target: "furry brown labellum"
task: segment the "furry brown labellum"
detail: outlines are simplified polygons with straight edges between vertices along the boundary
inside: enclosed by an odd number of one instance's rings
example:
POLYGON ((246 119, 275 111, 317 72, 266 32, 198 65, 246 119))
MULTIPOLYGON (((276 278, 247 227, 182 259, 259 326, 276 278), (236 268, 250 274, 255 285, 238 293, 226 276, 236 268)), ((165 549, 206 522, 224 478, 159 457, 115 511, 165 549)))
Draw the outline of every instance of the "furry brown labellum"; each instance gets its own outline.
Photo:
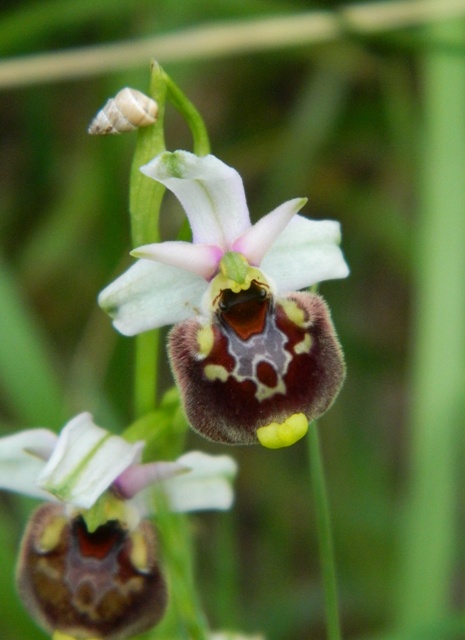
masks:
POLYGON ((229 290, 224 290, 212 323, 204 326, 194 319, 185 321, 175 326, 169 335, 169 350, 173 371, 182 395, 186 414, 193 428, 208 439, 231 444, 252 444, 257 442, 256 429, 274 422, 282 423, 295 413, 303 413, 309 421, 317 418, 327 410, 338 394, 345 376, 345 367, 342 352, 325 302, 320 296, 308 293, 297 293, 275 300, 255 280, 249 289, 236 294, 229 290))
POLYGON ((46 504, 35 511, 27 528, 23 539, 17 571, 17 582, 19 594, 28 612, 47 632, 59 631, 77 638, 99 638, 107 640, 119 640, 143 632, 157 624, 165 611, 167 600, 166 584, 160 570, 156 555, 156 540, 154 530, 150 523, 144 521, 130 533, 117 521, 109 521, 90 534, 82 517, 68 518, 62 505, 46 504))
POLYGON ((114 98, 109 99, 102 109, 98 112, 88 127, 88 133, 92 135, 103 135, 118 134, 153 124, 156 120, 158 113, 158 106, 156 102, 148 96, 137 90, 129 88, 124 88, 116 94, 114 98))

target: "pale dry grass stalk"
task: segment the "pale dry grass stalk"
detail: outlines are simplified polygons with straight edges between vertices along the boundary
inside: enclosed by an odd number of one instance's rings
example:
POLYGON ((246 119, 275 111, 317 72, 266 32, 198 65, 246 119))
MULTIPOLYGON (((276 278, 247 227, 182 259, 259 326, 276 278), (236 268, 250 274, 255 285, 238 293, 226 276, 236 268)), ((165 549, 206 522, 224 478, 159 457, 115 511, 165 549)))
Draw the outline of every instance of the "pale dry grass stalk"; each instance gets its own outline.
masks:
POLYGON ((172 33, 106 45, 98 45, 13 58, 0 62, 0 89, 86 77, 146 65, 148 60, 154 58, 163 63, 186 60, 215 58, 334 41, 348 34, 365 35, 394 30, 465 15, 465 0, 398 0, 390 2, 377 2, 345 5, 336 11, 315 11, 285 16, 225 21, 177 31, 172 33))

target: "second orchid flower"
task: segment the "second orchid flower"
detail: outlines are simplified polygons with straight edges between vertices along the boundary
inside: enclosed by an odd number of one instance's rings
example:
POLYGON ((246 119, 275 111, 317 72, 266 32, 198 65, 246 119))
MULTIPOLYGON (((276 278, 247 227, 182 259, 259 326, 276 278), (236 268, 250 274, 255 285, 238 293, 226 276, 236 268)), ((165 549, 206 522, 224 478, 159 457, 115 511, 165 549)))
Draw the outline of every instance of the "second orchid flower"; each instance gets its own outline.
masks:
POLYGON ((165 611, 168 595, 165 579, 161 569, 156 532, 151 522, 144 517, 155 507, 158 514, 164 509, 177 512, 229 509, 233 500, 232 482, 237 470, 235 462, 228 456, 212 456, 196 451, 187 452, 176 461, 140 464, 144 442, 130 443, 96 425, 89 413, 82 413, 70 420, 58 436, 46 429, 31 429, 0 439, 0 487, 49 501, 33 512, 23 538, 17 570, 17 583, 20 597, 29 613, 44 629, 58 637, 94 638, 118 640, 143 632, 158 623, 165 611))

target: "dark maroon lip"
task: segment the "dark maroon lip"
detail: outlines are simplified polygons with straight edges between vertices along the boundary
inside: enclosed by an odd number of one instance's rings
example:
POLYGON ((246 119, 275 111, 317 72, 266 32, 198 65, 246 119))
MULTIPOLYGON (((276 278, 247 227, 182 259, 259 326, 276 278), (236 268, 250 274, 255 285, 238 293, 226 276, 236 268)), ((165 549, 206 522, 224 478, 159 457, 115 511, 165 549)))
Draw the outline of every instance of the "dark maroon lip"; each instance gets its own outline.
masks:
POLYGON ((51 633, 57 630, 75 637, 96 637, 108 640, 117 640, 141 633, 156 625, 167 607, 167 587, 158 562, 155 530, 148 521, 143 521, 131 532, 117 520, 111 520, 89 533, 82 516, 69 519, 62 505, 45 504, 34 513, 24 534, 17 571, 18 592, 27 610, 45 630, 51 633), (51 548, 43 548, 41 541, 49 528, 55 528, 59 535, 51 548), (134 544, 143 545, 144 566, 136 566, 132 553, 134 544))

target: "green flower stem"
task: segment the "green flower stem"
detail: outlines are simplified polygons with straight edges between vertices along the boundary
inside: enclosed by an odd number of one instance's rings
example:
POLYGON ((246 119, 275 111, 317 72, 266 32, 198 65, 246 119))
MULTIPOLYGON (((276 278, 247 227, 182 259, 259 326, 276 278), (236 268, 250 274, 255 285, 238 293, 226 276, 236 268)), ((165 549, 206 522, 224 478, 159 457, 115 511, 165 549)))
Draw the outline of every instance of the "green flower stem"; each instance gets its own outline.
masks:
MULTIPOLYGON (((132 245, 135 247, 159 241, 159 212, 165 189, 163 185, 144 176, 140 171, 140 167, 165 150, 164 127, 165 106, 167 90, 166 75, 158 64, 153 64, 152 69, 149 94, 158 103, 158 117, 153 126, 139 128, 137 143, 131 169, 130 182, 130 212, 132 245)), ((137 419, 155 409, 157 400, 159 331, 149 331, 136 337, 134 383, 134 414, 137 419)))
POLYGON ((144 333, 136 337, 135 342, 134 384, 134 414, 137 419, 156 409, 157 401, 158 369, 159 337, 159 332, 157 330, 144 333))
POLYGON ((327 630, 327 640, 341 640, 341 634, 339 616, 335 565, 330 516, 318 432, 317 424, 314 422, 309 425, 308 439, 311 475, 316 513, 320 552, 324 589, 327 630))
POLYGON ((148 162, 160 153, 166 150, 164 135, 164 126, 165 106, 167 95, 166 75, 159 65, 155 63, 152 66, 149 94, 158 104, 158 116, 156 121, 152 126, 139 128, 136 148, 131 168, 130 181, 130 201, 131 233, 133 248, 144 244, 159 242, 159 212, 165 189, 163 185, 147 177, 140 172, 140 167, 148 162))
MULTIPOLYGON (((194 152, 198 155, 208 154, 210 148, 207 131, 199 112, 158 64, 153 62, 149 94, 158 103, 158 119, 152 126, 139 128, 137 143, 131 169, 130 184, 130 209, 132 245, 135 247, 159 241, 159 215, 165 187, 159 183, 148 178, 140 172, 140 167, 165 150, 164 123, 166 100, 170 101, 186 120, 193 137, 194 152)), ((150 331, 136 337, 134 389, 134 415, 138 418, 154 410, 157 402, 159 335, 158 331, 150 331)))
MULTIPOLYGON (((140 172, 140 167, 165 150, 164 121, 166 100, 170 100, 185 119, 192 133, 195 153, 202 155, 209 153, 208 137, 203 121, 195 108, 157 63, 153 63, 149 94, 158 104, 158 119, 153 125, 139 129, 136 149, 131 169, 130 188, 130 208, 132 243, 135 247, 159 241, 159 215, 165 187, 156 181, 148 178, 140 172)), ((199 604, 193 578, 191 545, 189 531, 184 517, 169 512, 160 495, 157 504, 157 524, 164 551, 163 555, 170 584, 171 604, 167 622, 179 626, 184 639, 207 640, 208 630, 204 615, 199 604)), ((136 422, 127 432, 128 439, 136 436, 157 445, 156 458, 161 459, 172 456, 172 441, 182 442, 185 425, 177 426, 171 411, 172 420, 168 426, 172 437, 165 439, 166 420, 160 419, 170 413, 162 401, 157 410, 157 382, 159 345, 159 331, 150 331, 136 337, 134 383, 134 413, 136 422)))
MULTIPOLYGON (((201 156, 207 155, 210 151, 210 146, 208 133, 202 118, 193 104, 189 101, 185 95, 173 81, 170 77, 165 74, 165 80, 167 88, 167 97, 172 104, 184 118, 191 132, 193 140, 193 150, 196 155, 201 156)), ((178 240, 191 241, 191 230, 186 218, 180 229, 178 236, 178 240)))
POLYGON ((165 74, 165 79, 168 99, 184 118, 190 130, 193 137, 193 150, 196 155, 200 156, 207 155, 210 151, 210 146, 208 133, 202 118, 197 110, 185 95, 173 81, 170 77, 165 74))
POLYGON ((168 621, 176 619, 177 637, 187 640, 208 640, 209 633, 207 621, 201 607, 197 591, 194 582, 192 561, 193 553, 188 519, 183 515, 169 512, 163 495, 159 495, 156 500, 157 508, 157 524, 162 545, 164 562, 170 587, 170 606, 167 615, 168 621))

